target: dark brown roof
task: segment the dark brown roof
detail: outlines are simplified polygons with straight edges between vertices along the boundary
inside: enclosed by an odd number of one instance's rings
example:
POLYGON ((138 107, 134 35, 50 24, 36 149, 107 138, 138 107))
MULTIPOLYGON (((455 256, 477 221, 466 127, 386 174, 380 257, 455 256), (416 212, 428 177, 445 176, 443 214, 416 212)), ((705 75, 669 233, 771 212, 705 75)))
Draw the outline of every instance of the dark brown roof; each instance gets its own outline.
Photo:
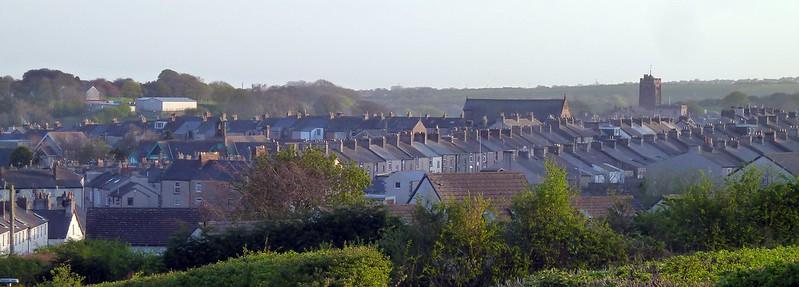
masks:
POLYGON ((481 121, 483 116, 486 116, 490 124, 499 118, 501 113, 504 113, 507 118, 514 114, 526 116, 531 112, 534 114, 535 118, 541 121, 545 120, 551 115, 556 118, 564 117, 564 108, 567 106, 565 98, 561 99, 471 99, 467 98, 463 108, 467 118, 477 124, 481 121))
POLYGON ((413 220, 414 214, 416 210, 417 206, 412 204, 409 205, 405 204, 391 204, 386 206, 386 212, 391 216, 397 217, 401 220, 406 223, 411 223, 413 220))
POLYGON ((435 190, 442 201, 460 201, 470 196, 477 196, 481 195, 492 202, 497 209, 506 209, 511 205, 512 197, 528 188, 528 182, 522 173, 512 172, 480 172, 478 173, 444 173, 430 174, 426 175, 435 190))
POLYGON ((632 202, 633 198, 632 196, 585 196, 582 195, 572 198, 572 205, 579 211, 591 218, 601 218, 605 217, 609 214, 609 210, 619 203, 625 208, 625 215, 632 216, 634 211, 632 202))
POLYGON ((93 239, 118 240, 136 246, 166 246, 171 237, 182 231, 192 231, 200 224, 200 214, 197 209, 189 208, 89 208, 86 217, 86 238, 93 239))

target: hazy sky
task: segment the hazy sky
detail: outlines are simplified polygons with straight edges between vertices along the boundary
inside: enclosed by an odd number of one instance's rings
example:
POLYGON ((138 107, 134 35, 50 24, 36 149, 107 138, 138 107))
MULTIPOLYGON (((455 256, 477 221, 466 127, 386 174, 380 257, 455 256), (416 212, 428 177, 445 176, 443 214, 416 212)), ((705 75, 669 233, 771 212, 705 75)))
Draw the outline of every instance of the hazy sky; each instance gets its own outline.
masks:
POLYGON ((653 65, 655 74, 667 80, 704 79, 768 78, 799 75, 799 0, 745 1, 717 0, 553 1, 489 1, 381 0, 181 1, 147 0, 125 1, 37 1, 9 0, 0 2, 0 74, 18 78, 29 69, 49 67, 76 74, 83 79, 130 77, 140 81, 153 80, 164 67, 196 75, 208 81, 223 80, 236 86, 254 83, 281 84, 287 81, 325 79, 346 87, 367 88, 394 86, 485 87, 633 82, 653 65))

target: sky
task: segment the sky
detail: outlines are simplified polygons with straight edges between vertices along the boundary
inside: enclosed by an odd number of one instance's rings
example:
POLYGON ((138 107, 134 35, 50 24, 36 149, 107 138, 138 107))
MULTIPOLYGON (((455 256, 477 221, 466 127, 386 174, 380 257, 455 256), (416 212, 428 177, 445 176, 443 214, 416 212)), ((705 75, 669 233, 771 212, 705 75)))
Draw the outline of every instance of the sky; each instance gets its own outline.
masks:
POLYGON ((634 82, 651 68, 663 80, 774 78, 799 75, 799 0, 740 1, 736 0, 618 0, 606 1, 548 0, 498 1, 445 0, 264 0, 258 1, 152 0, 118 1, 9 0, 0 2, 0 74, 20 78, 27 69, 50 68, 72 73, 84 79, 129 77, 141 81, 154 80, 160 71, 167 68, 199 76, 207 82, 221 80, 236 86, 258 83, 273 85, 291 81, 325 79, 347 88, 366 89, 398 85, 465 88, 634 82))

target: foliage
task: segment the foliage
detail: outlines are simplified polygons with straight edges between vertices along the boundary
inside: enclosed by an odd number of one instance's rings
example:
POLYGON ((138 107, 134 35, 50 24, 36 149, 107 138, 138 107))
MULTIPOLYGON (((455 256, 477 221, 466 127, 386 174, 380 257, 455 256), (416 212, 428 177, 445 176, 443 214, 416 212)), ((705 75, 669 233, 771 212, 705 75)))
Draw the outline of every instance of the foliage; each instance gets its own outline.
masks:
POLYGON ((381 242, 381 246, 395 264, 394 281, 404 286, 484 286, 497 283, 523 274, 525 269, 517 250, 507 246, 503 240, 499 223, 490 219, 487 215, 492 212, 488 201, 478 196, 472 196, 460 202, 449 202, 435 205, 429 210, 419 205, 415 214, 415 224, 396 228, 389 231, 381 242))
POLYGON ((748 99, 747 95, 739 91, 734 91, 726 96, 721 100, 723 104, 727 107, 733 107, 731 106, 740 107, 744 106, 748 103, 748 99))
POLYGON ((72 271, 84 277, 86 283, 96 283, 127 278, 134 273, 142 271, 149 273, 160 271, 153 255, 148 255, 135 252, 126 244, 114 241, 94 240, 83 240, 81 241, 72 241, 56 246, 48 248, 46 252, 50 252, 55 255, 54 264, 59 265, 69 265, 72 271))
MULTIPOLYGON (((799 247, 780 247, 772 249, 744 249, 733 251, 698 252, 692 255, 677 256, 658 261, 651 261, 606 269, 597 271, 585 270, 572 271, 558 270, 547 270, 538 272, 529 276, 522 280, 523 286, 698 286, 709 285, 719 281, 724 282, 727 274, 789 263, 799 262, 799 247)), ((756 284, 740 286, 758 286, 756 284)))
POLYGON ((0 278, 15 278, 19 279, 21 284, 28 285, 32 285, 35 283, 40 281, 47 273, 47 271, 50 267, 50 263, 39 257, 25 258, 17 256, 8 256, 6 257, 0 257, 0 278))
POLYGON ((132 114, 130 108, 127 104, 122 104, 118 106, 105 108, 99 111, 94 117, 95 121, 99 123, 110 123, 115 120, 122 121, 130 118, 132 114))
POLYGON ((99 159, 104 159, 108 157, 111 151, 110 146, 104 141, 100 139, 91 139, 80 146, 77 151, 77 155, 76 159, 81 163, 86 163, 98 160, 99 159))
POLYGON ((799 286, 799 263, 779 263, 760 269, 751 269, 732 272, 724 276, 717 282, 716 286, 725 287, 766 286, 799 286))
POLYGON ((308 149, 300 153, 290 149, 281 152, 274 157, 263 156, 257 159, 250 171, 236 187, 237 191, 241 193, 242 199, 238 215, 243 218, 250 219, 260 219, 281 218, 298 216, 323 206, 357 205, 366 203, 363 191, 370 183, 370 177, 365 171, 352 164, 340 164, 334 154, 329 156, 317 149, 308 149))
POLYGON ((316 251, 300 253, 293 252, 281 253, 264 252, 249 255, 181 272, 174 272, 97 285, 102 287, 125 286, 388 286, 391 263, 376 248, 366 247, 346 247, 342 249, 324 249, 316 251))
POLYGON ((565 170, 561 169, 554 162, 548 161, 545 164, 547 174, 542 183, 536 186, 534 190, 521 193, 514 200, 512 208, 513 217, 507 228, 507 237, 510 245, 519 247, 531 270, 558 267, 566 268, 603 266, 613 262, 622 261, 627 256, 625 240, 602 222, 591 222, 570 205, 570 192, 565 170))
POLYGON ((35 285, 38 287, 78 287, 83 286, 84 277, 79 275, 72 272, 69 265, 61 265, 56 267, 50 271, 51 279, 43 283, 35 285))
POLYGON ((395 224, 388 218, 382 207, 357 206, 349 208, 339 208, 314 214, 308 214, 305 218, 290 220, 273 220, 255 223, 251 223, 252 228, 245 228, 233 229, 226 232, 216 233, 212 230, 206 230, 201 238, 194 238, 187 240, 183 237, 177 237, 171 241, 167 250, 164 254, 164 264, 171 269, 181 270, 243 255, 245 250, 302 251, 318 248, 323 245, 341 247, 354 242, 370 243, 379 240, 384 230, 395 224))
POLYGON ((670 250, 681 252, 700 250, 709 250, 732 249, 750 246, 765 246, 790 245, 799 243, 799 239, 793 231, 799 228, 799 186, 796 181, 760 186, 763 174, 753 169, 748 169, 736 178, 730 180, 722 186, 715 186, 707 180, 688 187, 687 191, 681 196, 666 199, 665 207, 653 213, 643 214, 636 218, 636 225, 642 234, 662 240, 670 250))
POLYGON ((28 147, 24 146, 19 146, 14 149, 10 155, 10 165, 18 168, 30 165, 33 159, 33 153, 28 147))

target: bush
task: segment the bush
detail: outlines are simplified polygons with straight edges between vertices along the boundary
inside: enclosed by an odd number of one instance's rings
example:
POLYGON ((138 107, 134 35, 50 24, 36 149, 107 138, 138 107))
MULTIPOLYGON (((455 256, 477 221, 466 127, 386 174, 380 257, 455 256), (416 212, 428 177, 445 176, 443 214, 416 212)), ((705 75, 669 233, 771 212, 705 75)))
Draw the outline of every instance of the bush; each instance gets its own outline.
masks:
POLYGON ((40 281, 47 273, 50 267, 50 263, 45 259, 38 257, 25 258, 17 256, 10 256, 6 257, 0 257, 0 278, 18 278, 23 285, 32 285, 35 283, 40 281))
POLYGON ((525 265, 517 249, 510 247, 503 241, 501 223, 485 216, 491 210, 488 201, 479 196, 465 198, 459 202, 447 202, 433 205, 430 210, 419 205, 414 215, 415 224, 399 227, 388 232, 380 243, 385 253, 389 255, 395 265, 395 271, 392 275, 395 284, 405 286, 487 286, 500 283, 510 278, 518 277, 526 271, 525 265))
POLYGON ((720 287, 734 287, 757 286, 799 286, 799 264, 795 263, 782 263, 769 266, 762 269, 746 270, 731 273, 723 277, 716 285, 720 287))
POLYGON ((126 281, 112 282, 96 285, 103 287, 162 286, 382 286, 388 286, 391 264, 379 251, 370 247, 346 247, 342 249, 327 249, 302 253, 291 252, 283 253, 264 252, 245 256, 193 269, 131 279, 126 281))
POLYGON ((686 286, 709 285, 718 281, 726 274, 788 263, 799 263, 799 247, 780 247, 772 249, 743 249, 735 251, 698 252, 692 255, 677 256, 658 261, 650 261, 639 264, 627 265, 600 271, 581 271, 571 272, 556 270, 551 270, 538 272, 522 280, 523 286, 603 286, 602 282, 617 282, 616 286, 642 286, 661 284, 655 286, 686 286))
POLYGON ((519 248, 531 271, 535 271, 548 268, 580 268, 605 266, 611 263, 623 261, 627 256, 627 245, 624 238, 613 230, 604 222, 590 221, 570 205, 570 188, 566 178, 566 171, 560 168, 553 162, 547 161, 545 165, 547 174, 543 181, 532 190, 524 191, 515 197, 511 209, 514 216, 507 226, 507 238, 510 245, 519 248))
POLYGON ((666 200, 665 207, 654 213, 643 214, 635 218, 637 228, 643 234, 663 241, 668 249, 678 252, 731 249, 756 246, 766 247, 799 244, 799 238, 794 230, 799 229, 799 185, 796 181, 762 186, 763 174, 751 168, 722 186, 714 186, 708 179, 689 187, 685 193, 677 197, 666 200))
POLYGON ((377 241, 381 237, 384 230, 392 223, 382 207, 362 207, 339 208, 331 211, 308 216, 298 220, 281 220, 265 221, 257 224, 255 228, 250 230, 238 229, 229 231, 220 235, 206 235, 201 238, 194 238, 187 240, 183 237, 176 237, 170 244, 164 255, 164 263, 169 269, 180 270, 203 265, 243 255, 243 250, 302 251, 319 248, 320 244, 342 248, 346 243, 369 243, 377 241))
POLYGON ((44 252, 51 252, 55 257, 55 265, 69 265, 72 271, 84 277, 87 283, 96 283, 115 280, 125 279, 138 272, 151 273, 160 271, 157 256, 134 252, 127 244, 115 241, 95 240, 81 240, 68 242, 48 249, 44 252))

